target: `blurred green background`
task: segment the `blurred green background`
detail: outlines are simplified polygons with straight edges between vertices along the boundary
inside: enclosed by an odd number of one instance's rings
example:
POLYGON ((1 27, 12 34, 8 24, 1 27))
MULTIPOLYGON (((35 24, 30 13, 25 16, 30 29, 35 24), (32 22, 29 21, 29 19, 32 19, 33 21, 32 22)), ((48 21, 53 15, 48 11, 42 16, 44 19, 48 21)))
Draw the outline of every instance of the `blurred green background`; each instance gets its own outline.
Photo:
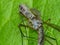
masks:
MULTIPOLYGON (((39 10, 41 14, 41 18, 45 21, 47 21, 50 17, 51 20, 49 22, 60 26, 60 0, 0 0, 0 45, 22 45, 22 42, 23 44, 24 45, 37 45, 37 42, 36 41, 32 41, 32 39, 26 40, 28 39, 23 37, 22 39, 21 34, 19 30, 18 26, 22 19, 23 18, 19 18, 22 16, 19 16, 19 5, 23 3, 24 4, 28 5, 29 8, 35 8, 39 10), (23 38, 23 42, 22 41, 23 38)), ((47 39, 52 43, 54 44, 52 45, 60 45, 60 32, 55 29, 52 28, 46 25, 44 25, 44 34, 48 35, 49 36, 53 37, 57 40, 52 40, 48 38, 47 39)), ((31 31, 32 29, 27 28, 27 32, 26 32, 28 36, 38 37, 37 36, 35 32, 33 34, 33 31, 31 31)), ((44 45, 51 45, 51 44, 44 40, 44 45)), ((24 28, 21 29, 24 30, 26 29, 24 28)), ((26 31, 22 32, 24 33, 26 31)))

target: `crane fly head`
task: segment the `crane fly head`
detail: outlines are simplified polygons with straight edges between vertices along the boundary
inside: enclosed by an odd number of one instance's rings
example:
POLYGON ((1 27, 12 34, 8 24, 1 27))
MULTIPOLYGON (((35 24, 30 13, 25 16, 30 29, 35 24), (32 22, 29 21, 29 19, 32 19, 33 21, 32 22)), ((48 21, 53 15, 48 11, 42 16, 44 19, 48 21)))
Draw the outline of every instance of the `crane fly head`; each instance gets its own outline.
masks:
POLYGON ((21 4, 20 6, 19 4, 19 9, 20 13, 25 13, 27 11, 27 7, 25 5, 21 4))

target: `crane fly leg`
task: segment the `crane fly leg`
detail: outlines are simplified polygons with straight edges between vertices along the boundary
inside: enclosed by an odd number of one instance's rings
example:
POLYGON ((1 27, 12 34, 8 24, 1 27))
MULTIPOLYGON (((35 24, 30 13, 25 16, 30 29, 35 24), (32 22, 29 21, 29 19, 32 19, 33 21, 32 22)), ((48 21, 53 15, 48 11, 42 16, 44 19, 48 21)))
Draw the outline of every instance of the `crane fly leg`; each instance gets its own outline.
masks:
POLYGON ((46 37, 45 39, 46 41, 52 45, 53 45, 46 37))
MULTIPOLYGON (((27 25, 21 24, 18 25, 20 26, 18 26, 21 33, 23 37, 32 38, 34 39, 34 37, 30 37, 26 36, 22 33, 21 26, 30 28, 32 28, 27 25)), ((57 40, 56 39, 46 35, 45 36, 53 40, 57 40)))
POLYGON ((31 37, 24 35, 21 29, 21 26, 25 27, 29 27, 28 26, 21 24, 18 25, 18 26, 22 37, 26 37, 26 38, 30 39, 30 38, 36 41, 38 40, 33 37, 31 37))
MULTIPOLYGON (((22 29, 21 31, 21 26, 30 28, 32 28, 27 25, 21 24, 18 25, 20 26, 18 26, 21 33, 22 41, 22 45, 23 45, 23 37, 25 37, 29 40, 30 39, 34 39, 32 40, 36 41, 38 40, 33 37, 29 37, 23 34, 22 29)), ((52 45, 53 45, 46 37, 45 39, 46 41, 52 45)), ((45 35, 45 36, 54 40, 56 39, 49 36, 45 35)))

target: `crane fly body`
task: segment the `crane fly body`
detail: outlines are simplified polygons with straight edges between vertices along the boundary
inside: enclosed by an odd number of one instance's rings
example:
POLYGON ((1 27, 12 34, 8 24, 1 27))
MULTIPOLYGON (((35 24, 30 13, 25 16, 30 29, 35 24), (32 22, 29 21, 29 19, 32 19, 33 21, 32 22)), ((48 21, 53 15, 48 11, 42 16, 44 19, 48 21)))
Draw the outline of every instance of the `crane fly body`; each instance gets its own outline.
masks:
POLYGON ((32 23, 34 29, 36 29, 36 30, 41 26, 42 22, 41 20, 37 19, 37 17, 33 14, 32 13, 25 5, 21 5, 19 6, 20 8, 20 13, 22 13, 28 20, 28 21, 32 23))
POLYGON ((24 5, 23 4, 19 6, 19 9, 20 13, 21 13, 27 18, 30 23, 31 21, 32 26, 30 26, 38 32, 38 45, 44 45, 42 44, 44 35, 43 30, 42 21, 38 18, 37 17, 37 16, 32 13, 29 8, 28 8, 24 5))
MULTIPOLYGON (((45 45, 43 44, 44 40, 45 40, 51 44, 52 45, 54 45, 46 38, 45 37, 45 36, 51 39, 56 40, 56 39, 46 35, 44 33, 43 25, 44 23, 45 24, 55 29, 60 32, 60 26, 53 24, 47 22, 40 19, 41 16, 40 15, 39 17, 40 13, 39 11, 34 9, 30 9, 26 6, 24 4, 20 4, 22 5, 19 5, 19 11, 22 15, 23 16, 28 19, 26 20, 31 23, 28 23, 31 25, 27 25, 19 24, 19 27, 21 26, 20 25, 24 27, 26 27, 33 28, 38 34, 38 45, 45 45), (42 23, 43 23, 43 24, 42 24, 42 23)), ((19 28, 21 33, 23 35, 24 35, 21 30, 22 29, 19 28)), ((22 44, 23 44, 23 43, 22 42, 22 44)))

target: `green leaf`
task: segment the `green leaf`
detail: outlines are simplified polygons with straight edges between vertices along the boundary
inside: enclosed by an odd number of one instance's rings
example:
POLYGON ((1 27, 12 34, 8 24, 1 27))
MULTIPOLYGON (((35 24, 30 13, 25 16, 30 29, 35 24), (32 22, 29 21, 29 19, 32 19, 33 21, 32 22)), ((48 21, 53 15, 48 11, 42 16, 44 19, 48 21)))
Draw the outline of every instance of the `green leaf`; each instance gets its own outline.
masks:
MULTIPOLYGON (((23 3, 24 4, 28 5, 29 8, 35 8, 39 10, 41 14, 42 17, 41 18, 45 21, 49 19, 50 17, 51 21, 49 21, 49 22, 60 26, 60 0, 0 0, 0 45, 22 45, 22 42, 23 44, 24 45, 37 45, 37 41, 30 39, 28 41, 26 37, 21 37, 21 32, 19 30, 18 26, 23 18, 22 19, 20 15, 22 14, 19 15, 19 5, 23 3), (22 41, 23 39, 23 42, 22 41)), ((51 40, 50 38, 46 38, 55 45, 60 45, 60 32, 55 29, 52 28, 46 25, 44 25, 44 29, 45 33, 43 34, 45 34, 52 37, 56 39, 57 40, 51 40)), ((32 36, 33 37, 38 38, 36 32, 35 33, 32 29, 28 28, 25 30, 25 28, 23 27, 21 28, 24 34, 25 34, 26 32, 27 36, 32 36)), ((50 45, 50 43, 48 43, 45 39, 44 41, 44 45, 50 45)), ((26 24, 26 21, 25 22, 26 24)))

